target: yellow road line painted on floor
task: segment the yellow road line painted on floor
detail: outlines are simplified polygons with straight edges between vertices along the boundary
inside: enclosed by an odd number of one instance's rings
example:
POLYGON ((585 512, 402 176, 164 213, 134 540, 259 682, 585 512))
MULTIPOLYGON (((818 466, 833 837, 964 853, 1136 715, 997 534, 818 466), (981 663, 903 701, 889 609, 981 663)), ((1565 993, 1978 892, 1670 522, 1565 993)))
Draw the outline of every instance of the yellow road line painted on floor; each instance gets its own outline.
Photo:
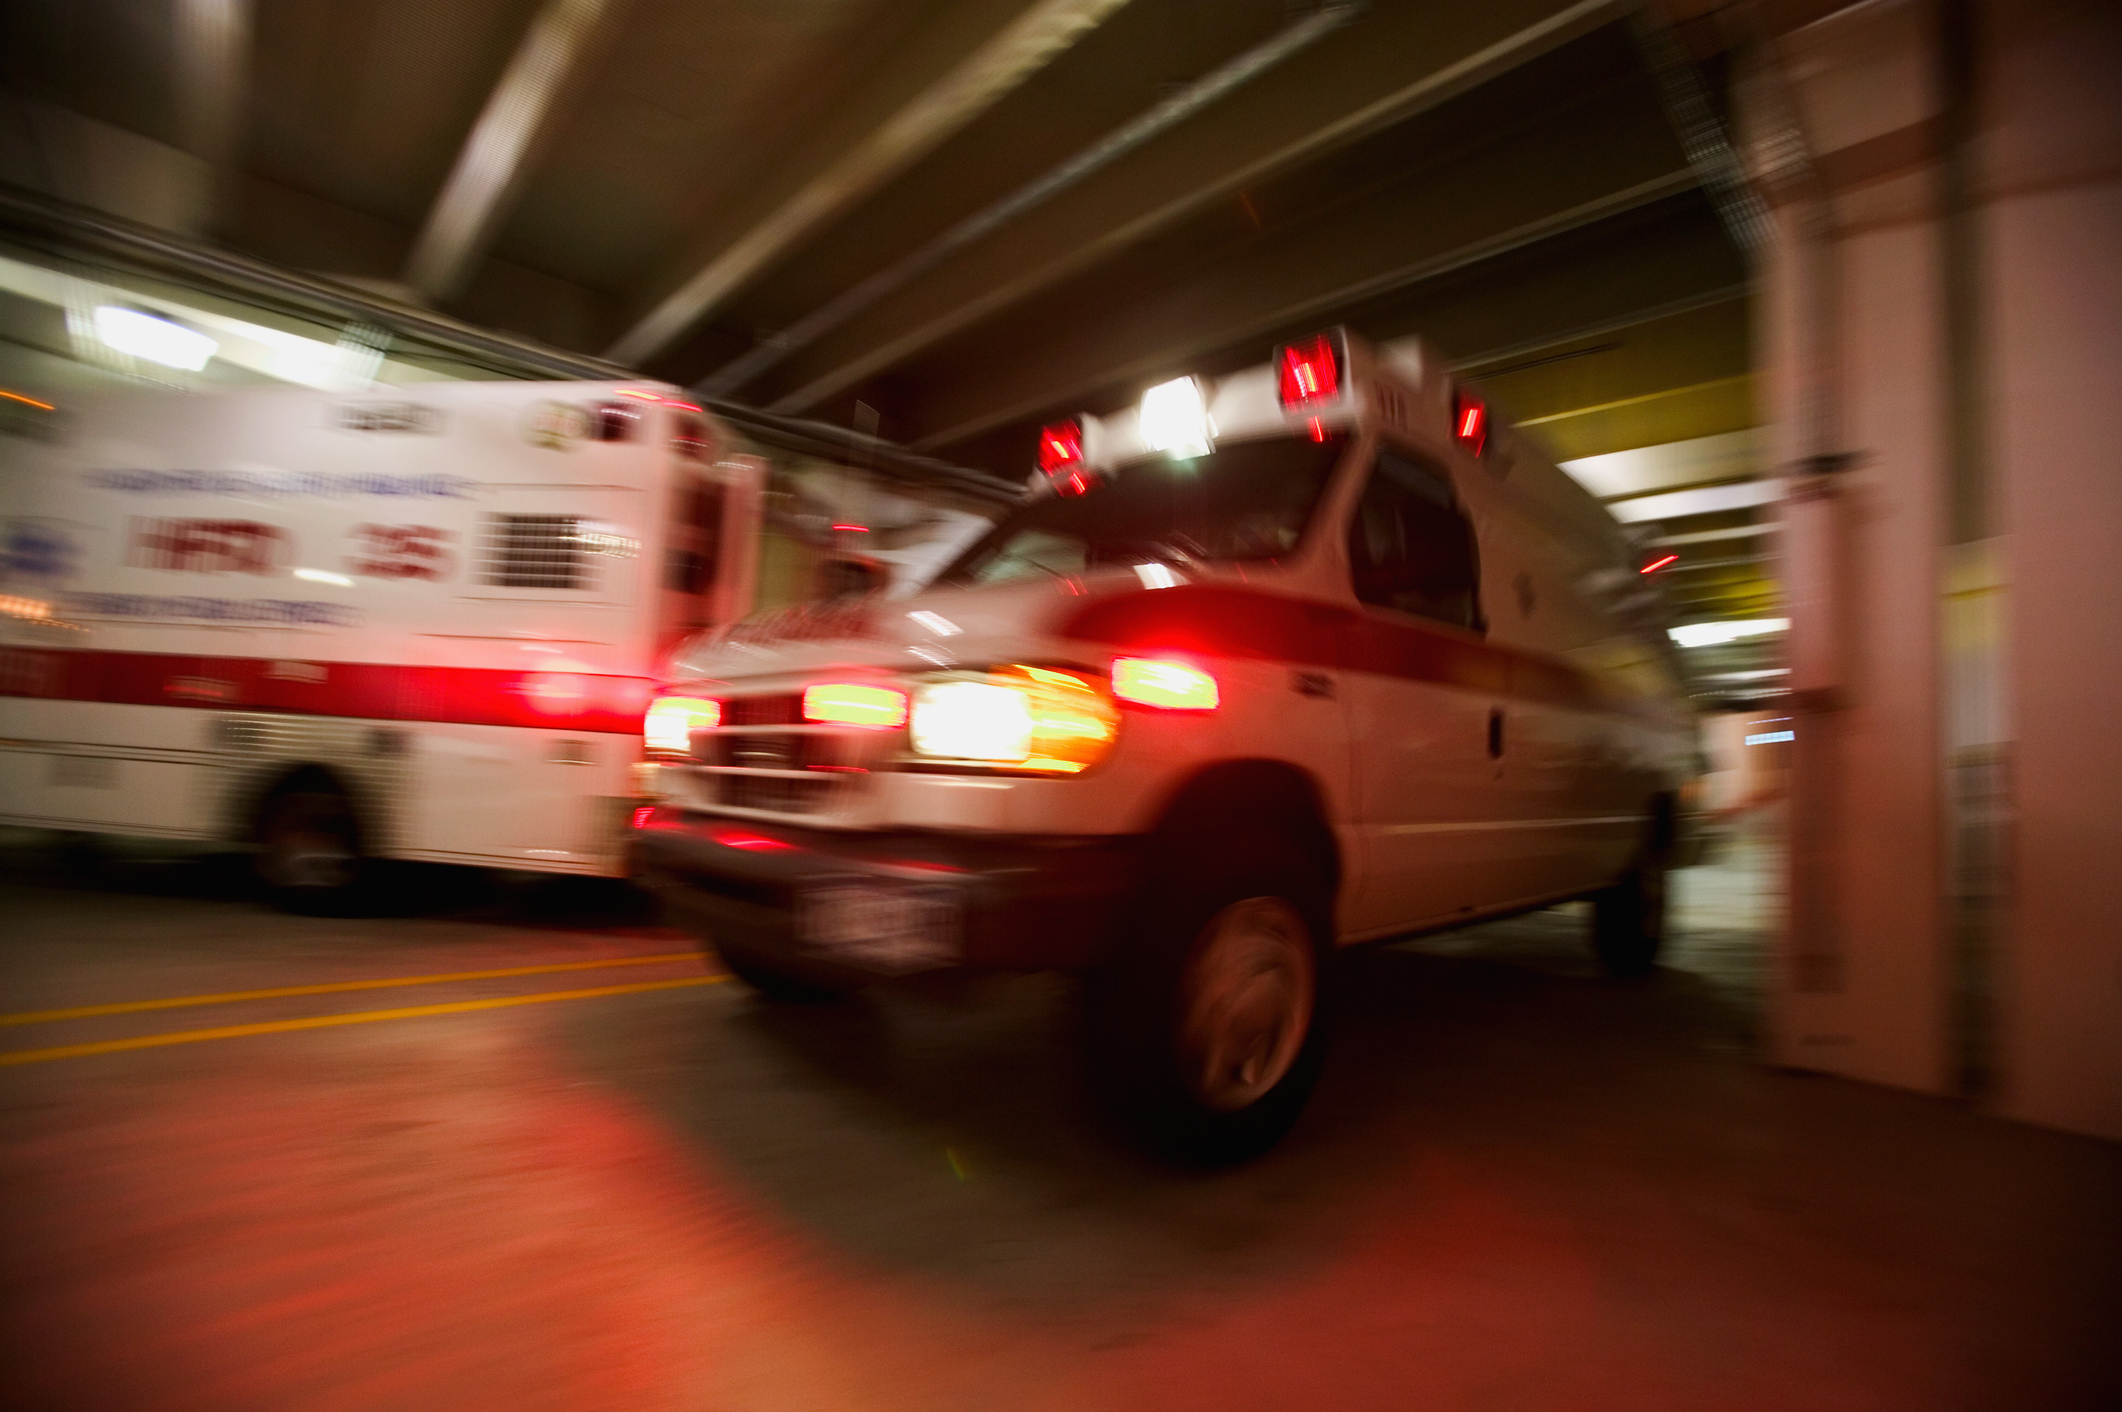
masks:
POLYGON ((445 1003, 368 1012, 356 1012, 151 1035, 34 1050, 0 1052, 0 1067, 187 1043, 518 1006, 716 984, 729 978, 724 975, 708 975, 585 989, 445 1003))
POLYGON ((443 974, 363 980, 160 999, 0 1015, 0 1026, 32 1024, 136 1012, 296 996, 542 974, 613 967, 667 963, 700 959, 698 952, 686 952, 443 974))

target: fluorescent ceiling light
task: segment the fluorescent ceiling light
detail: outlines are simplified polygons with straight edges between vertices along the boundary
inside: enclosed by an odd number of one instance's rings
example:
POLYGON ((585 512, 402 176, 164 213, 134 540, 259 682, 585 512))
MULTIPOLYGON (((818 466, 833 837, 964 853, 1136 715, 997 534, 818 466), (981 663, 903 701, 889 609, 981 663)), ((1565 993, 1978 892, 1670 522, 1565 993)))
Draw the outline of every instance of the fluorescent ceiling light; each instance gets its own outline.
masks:
POLYGON ((962 630, 958 625, 941 615, 930 611, 922 610, 909 612, 907 617, 938 636, 958 635, 962 630))
POLYGON ((96 307, 93 319, 98 336, 105 344, 118 351, 176 369, 198 372, 220 348, 216 340, 174 321, 114 304, 96 307))
POLYGON ((353 587, 353 579, 347 576, 323 570, 311 568, 297 568, 292 570, 292 575, 299 579, 345 587, 353 587))
POLYGON ((1174 459, 1188 459, 1208 454, 1212 447, 1213 427, 1198 383, 1192 377, 1182 377, 1150 388, 1144 393, 1138 416, 1138 426, 1146 450, 1163 451, 1174 459))
POLYGON ((1683 625, 1669 629, 1670 638, 1681 647, 1696 647, 1722 644, 1748 637, 1781 633, 1788 629, 1788 620, 1780 617, 1748 620, 1729 620, 1683 625))

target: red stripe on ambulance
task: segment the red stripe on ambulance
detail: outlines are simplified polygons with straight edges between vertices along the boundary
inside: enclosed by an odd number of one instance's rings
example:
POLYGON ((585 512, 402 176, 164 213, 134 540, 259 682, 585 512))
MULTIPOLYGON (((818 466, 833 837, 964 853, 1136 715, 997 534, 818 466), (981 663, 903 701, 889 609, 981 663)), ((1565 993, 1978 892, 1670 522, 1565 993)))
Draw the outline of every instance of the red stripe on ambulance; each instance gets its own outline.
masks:
POLYGON ((325 716, 358 719, 565 729, 580 732, 637 734, 654 685, 650 678, 557 670, 510 670, 85 650, 9 648, 0 667, 0 696, 325 716))

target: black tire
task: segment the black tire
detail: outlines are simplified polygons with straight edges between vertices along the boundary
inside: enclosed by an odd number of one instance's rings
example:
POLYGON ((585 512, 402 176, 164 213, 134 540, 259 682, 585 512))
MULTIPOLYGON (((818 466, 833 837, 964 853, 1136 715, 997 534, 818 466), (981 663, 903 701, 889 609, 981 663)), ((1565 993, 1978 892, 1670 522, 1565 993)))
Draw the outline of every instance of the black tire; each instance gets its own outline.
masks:
POLYGON ((1652 853, 1642 858, 1615 884, 1593 895, 1592 946, 1604 972, 1611 977, 1635 977, 1653 970, 1664 943, 1668 871, 1663 854, 1652 853))
POLYGON ((270 899, 282 909, 302 916, 347 916, 361 911, 371 902, 376 872, 375 861, 365 854, 359 821, 351 801, 340 791, 314 786, 287 789, 270 796, 260 809, 254 868, 270 899))
POLYGON ((799 1004, 819 1004, 843 998, 848 991, 787 973, 737 946, 716 942, 715 949, 728 971, 764 999, 775 1002, 799 1004))
POLYGON ((1094 1080, 1110 1107, 1152 1147, 1186 1162, 1217 1165, 1249 1159, 1277 1143, 1296 1122, 1317 1080, 1330 1030, 1331 889, 1317 867, 1295 841, 1262 834, 1198 842, 1186 860, 1152 863, 1150 892, 1137 904, 1141 920, 1120 938, 1116 959, 1090 977, 1086 1008, 1088 1058, 1094 1080))

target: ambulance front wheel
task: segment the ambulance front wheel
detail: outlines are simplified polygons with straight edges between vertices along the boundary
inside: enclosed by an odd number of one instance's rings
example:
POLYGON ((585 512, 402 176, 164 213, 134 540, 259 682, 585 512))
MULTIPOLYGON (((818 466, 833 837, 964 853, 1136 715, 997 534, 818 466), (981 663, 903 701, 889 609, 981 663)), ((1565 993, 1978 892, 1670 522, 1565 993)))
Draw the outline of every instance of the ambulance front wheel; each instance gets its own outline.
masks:
POLYGON ((373 862, 363 854, 361 832, 352 801, 342 792, 320 781, 304 780, 274 793, 261 807, 256 834, 255 870, 275 905, 301 915, 339 915, 355 909, 365 897, 373 876, 373 862))
POLYGON ((764 999, 769 1001, 802 1004, 822 1003, 842 998, 846 991, 792 975, 757 957, 736 944, 714 941, 715 950, 728 971, 764 999))
POLYGON ((1182 1159, 1213 1164, 1244 1160, 1276 1144, 1296 1121, 1315 1083, 1326 1046, 1325 993, 1331 943, 1329 890, 1317 867, 1293 841, 1260 836, 1201 843, 1192 862, 1164 880, 1141 904, 1141 914, 1108 966, 1091 977, 1086 1011, 1091 1069, 1110 1105, 1152 1145, 1182 1159))

